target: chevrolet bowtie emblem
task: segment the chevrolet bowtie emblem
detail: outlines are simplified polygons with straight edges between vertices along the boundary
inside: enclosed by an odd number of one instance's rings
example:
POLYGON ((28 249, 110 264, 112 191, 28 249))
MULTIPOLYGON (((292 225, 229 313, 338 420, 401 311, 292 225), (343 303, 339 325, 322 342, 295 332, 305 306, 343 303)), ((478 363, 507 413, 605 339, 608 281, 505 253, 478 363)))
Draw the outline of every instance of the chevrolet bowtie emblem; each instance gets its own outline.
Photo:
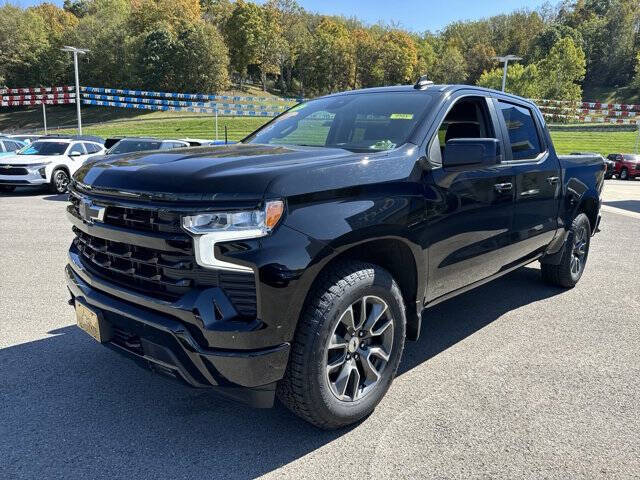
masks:
POLYGON ((90 200, 86 199, 82 199, 79 207, 79 212, 81 216, 87 223, 91 224, 95 222, 104 222, 104 216, 107 208, 96 205, 90 200))

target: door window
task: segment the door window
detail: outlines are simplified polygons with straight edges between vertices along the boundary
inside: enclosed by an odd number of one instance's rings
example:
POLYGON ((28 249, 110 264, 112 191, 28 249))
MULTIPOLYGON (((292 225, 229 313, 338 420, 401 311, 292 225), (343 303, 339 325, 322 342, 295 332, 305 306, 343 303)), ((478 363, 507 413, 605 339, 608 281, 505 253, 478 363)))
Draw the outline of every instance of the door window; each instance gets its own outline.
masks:
POLYGON ((83 155, 86 153, 85 152, 82 146, 82 144, 78 143, 77 143, 73 145, 69 152, 70 156, 72 154, 76 154, 83 155))
POLYGON ((442 122, 435 137, 432 141, 429 152, 429 157, 431 162, 436 165, 441 165, 445 150, 447 141, 454 139, 467 138, 496 138, 493 127, 493 123, 490 118, 488 111, 485 97, 464 97, 455 103, 442 122))
POLYGON ((500 110, 506 124, 510 141, 513 160, 528 160, 535 159, 542 151, 541 143, 532 112, 529 108, 501 101, 499 101, 500 110))

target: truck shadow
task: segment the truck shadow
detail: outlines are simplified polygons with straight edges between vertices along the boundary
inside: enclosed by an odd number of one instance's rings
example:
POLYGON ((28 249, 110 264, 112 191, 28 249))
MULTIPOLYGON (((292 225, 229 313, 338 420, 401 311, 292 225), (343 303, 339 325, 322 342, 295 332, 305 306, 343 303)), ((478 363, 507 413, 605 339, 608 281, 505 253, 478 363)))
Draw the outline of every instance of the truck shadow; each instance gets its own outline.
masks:
POLYGON ((417 342, 408 342, 405 347, 403 360, 398 369, 399 376, 433 357, 483 328, 507 312, 540 300, 562 293, 563 289, 542 283, 539 268, 525 267, 426 310, 423 314, 422 328, 420 338, 417 342))
POLYGON ((621 201, 606 201, 602 204, 609 206, 626 210, 631 212, 640 213, 640 200, 625 200, 621 201))
MULTIPOLYGON (((50 338, 0 349, 0 459, 0 477, 54 478, 170 478, 203 477, 234 479, 255 477, 272 471, 324 446, 348 431, 326 432, 315 429, 292 415, 280 405, 271 410, 252 409, 212 396, 209 392, 189 389, 139 368, 113 352, 96 344, 73 325, 50 332, 50 338)), ((526 268, 433 308, 425 316, 421 341, 408 344, 399 376, 498 319, 505 312, 562 292, 540 283, 538 269, 526 268)))

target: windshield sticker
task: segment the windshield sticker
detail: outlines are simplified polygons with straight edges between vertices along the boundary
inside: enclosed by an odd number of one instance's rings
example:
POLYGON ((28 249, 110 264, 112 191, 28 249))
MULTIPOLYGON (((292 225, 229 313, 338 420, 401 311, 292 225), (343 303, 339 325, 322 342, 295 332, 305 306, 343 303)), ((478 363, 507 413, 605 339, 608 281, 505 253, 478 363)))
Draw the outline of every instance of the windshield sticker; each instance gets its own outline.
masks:
POLYGON ((409 120, 413 119, 413 116, 415 116, 411 113, 394 113, 390 115, 390 119, 398 119, 409 120))
POLYGON ((302 104, 299 104, 290 109, 289 112, 294 112, 302 109, 305 108, 306 104, 304 103, 300 103, 302 104))
POLYGON ((396 144, 392 142, 389 140, 380 140, 374 144, 369 147, 369 148, 379 150, 389 150, 395 148, 396 144))

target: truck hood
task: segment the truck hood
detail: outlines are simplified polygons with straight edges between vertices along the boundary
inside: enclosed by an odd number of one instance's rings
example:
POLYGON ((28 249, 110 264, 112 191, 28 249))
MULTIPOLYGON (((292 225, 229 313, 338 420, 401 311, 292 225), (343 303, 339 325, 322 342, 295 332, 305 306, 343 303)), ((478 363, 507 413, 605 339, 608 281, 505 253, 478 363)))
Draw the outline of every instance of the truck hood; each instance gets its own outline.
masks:
MULTIPOLYGON (((366 154, 331 148, 263 145, 259 144, 237 144, 229 146, 187 148, 158 152, 143 152, 121 155, 111 155, 90 160, 77 170, 73 178, 81 187, 97 190, 126 192, 169 199, 218 200, 223 201, 261 199, 268 190, 275 195, 287 196, 297 192, 304 193, 320 190, 365 182, 361 175, 355 176, 345 170, 349 164, 362 170, 362 160, 370 157, 366 154)), ((368 154, 372 157, 388 156, 387 152, 368 154)))

